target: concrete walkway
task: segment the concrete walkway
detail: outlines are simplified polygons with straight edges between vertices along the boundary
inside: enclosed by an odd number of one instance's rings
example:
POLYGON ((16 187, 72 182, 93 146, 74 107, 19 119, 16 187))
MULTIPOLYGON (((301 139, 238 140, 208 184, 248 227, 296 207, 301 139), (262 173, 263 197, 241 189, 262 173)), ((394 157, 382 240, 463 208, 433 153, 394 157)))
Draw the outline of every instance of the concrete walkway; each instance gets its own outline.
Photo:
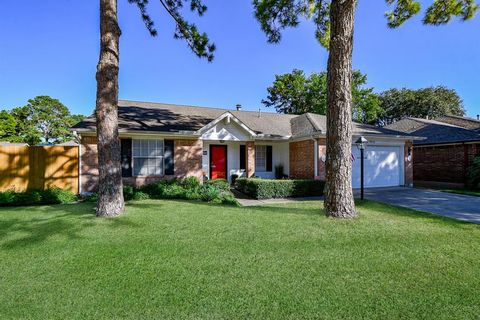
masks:
MULTIPOLYGON (((374 188, 365 190, 365 198, 385 203, 437 214, 443 216, 473 223, 480 224, 480 197, 462 195, 426 189, 406 188, 396 187, 398 188, 374 188)), ((359 190, 354 190, 355 198, 360 196, 359 190)))

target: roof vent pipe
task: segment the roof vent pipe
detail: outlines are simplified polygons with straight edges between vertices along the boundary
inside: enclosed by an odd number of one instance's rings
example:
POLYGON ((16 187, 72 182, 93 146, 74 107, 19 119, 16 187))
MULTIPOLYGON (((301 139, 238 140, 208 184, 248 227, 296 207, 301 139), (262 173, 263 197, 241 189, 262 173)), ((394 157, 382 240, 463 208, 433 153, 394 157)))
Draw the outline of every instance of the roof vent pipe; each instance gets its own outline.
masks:
POLYGON ((242 109, 242 105, 240 104, 236 104, 236 109, 237 111, 241 111, 242 109))
POLYGON ((480 115, 478 113, 477 116, 477 120, 480 120, 480 115))
POLYGON ((258 118, 262 117, 261 116, 261 108, 259 108, 258 114, 258 118))

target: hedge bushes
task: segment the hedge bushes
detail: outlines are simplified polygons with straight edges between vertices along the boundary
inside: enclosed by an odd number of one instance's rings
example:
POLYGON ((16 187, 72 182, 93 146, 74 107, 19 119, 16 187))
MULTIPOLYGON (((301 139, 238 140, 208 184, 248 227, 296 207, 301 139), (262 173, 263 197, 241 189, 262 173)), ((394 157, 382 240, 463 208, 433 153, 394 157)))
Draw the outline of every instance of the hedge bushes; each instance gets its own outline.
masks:
POLYGON ((230 185, 228 181, 224 179, 218 179, 214 180, 209 180, 203 183, 206 185, 210 185, 215 187, 221 190, 228 191, 230 191, 230 185))
POLYGON ((215 180, 207 181, 202 185, 197 178, 191 177, 182 180, 164 180, 143 186, 137 191, 133 190, 133 198, 138 192, 142 192, 144 195, 154 199, 175 199, 196 200, 213 203, 238 204, 234 196, 230 191, 230 187, 227 180, 215 180))
MULTIPOLYGON (((230 187, 227 180, 215 180, 207 181, 202 185, 198 179, 194 177, 189 177, 182 180, 172 179, 174 180, 165 180, 145 185, 137 189, 131 186, 124 186, 123 192, 125 201, 135 200, 158 199, 170 199, 193 200, 214 203, 218 203, 238 205, 238 203, 233 195, 230 191, 230 187)), ((92 193, 83 199, 86 201, 96 202, 98 199, 98 194, 92 193)))
MULTIPOLYGON (((146 185, 138 189, 128 186, 124 186, 123 191, 125 201, 136 200, 145 200, 150 198, 157 199, 182 199, 203 201, 213 203, 238 204, 230 189, 228 181, 224 180, 217 180, 207 181, 202 185, 198 179, 194 177, 190 177, 182 180, 166 180, 146 185)), ((51 204, 70 203, 77 200, 76 195, 69 191, 55 188, 44 190, 31 190, 24 192, 18 192, 10 191, 0 192, 0 206, 21 206, 51 204)), ((98 196, 95 192, 82 197, 80 200, 94 202, 98 201, 98 196)))
POLYGON ((238 190, 254 198, 259 199, 282 198, 295 197, 319 196, 323 195, 324 185, 324 181, 316 180, 293 180, 289 179, 279 180, 273 180, 253 178, 238 178, 234 187, 238 190))
POLYGON ((53 204, 70 203, 76 201, 76 196, 73 192, 66 190, 58 188, 52 188, 45 190, 31 190, 24 192, 20 192, 10 191, 0 192, 0 206, 21 206, 36 205, 53 204))

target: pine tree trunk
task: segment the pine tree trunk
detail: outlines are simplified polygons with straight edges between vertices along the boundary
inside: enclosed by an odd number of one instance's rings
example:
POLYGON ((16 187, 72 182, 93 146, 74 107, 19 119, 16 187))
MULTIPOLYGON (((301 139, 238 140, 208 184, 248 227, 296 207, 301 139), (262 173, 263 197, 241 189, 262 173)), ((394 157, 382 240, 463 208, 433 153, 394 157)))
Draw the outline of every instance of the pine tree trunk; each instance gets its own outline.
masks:
POLYGON ((99 171, 99 188, 97 210, 97 216, 108 217, 112 217, 121 214, 124 210, 123 190, 121 173, 120 148, 120 143, 118 135, 118 84, 119 62, 119 43, 120 31, 117 18, 117 0, 100 0, 100 25, 101 39, 100 56, 96 74, 97 86, 96 108, 97 130, 98 157, 99 171))
POLYGON ((352 191, 352 176, 351 157, 352 135, 352 95, 351 91, 352 73, 352 59, 354 15, 357 0, 332 0, 330 10, 331 30, 330 49, 328 61, 327 94, 327 139, 326 154, 327 152, 325 199, 324 204, 327 216, 342 218, 351 218, 357 216, 352 191))

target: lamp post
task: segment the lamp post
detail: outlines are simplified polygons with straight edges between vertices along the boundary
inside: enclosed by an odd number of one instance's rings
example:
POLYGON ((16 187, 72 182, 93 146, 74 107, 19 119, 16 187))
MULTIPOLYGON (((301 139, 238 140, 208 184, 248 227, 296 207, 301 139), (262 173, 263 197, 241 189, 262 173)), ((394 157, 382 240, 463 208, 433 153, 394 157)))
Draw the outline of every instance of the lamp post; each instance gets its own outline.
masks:
POLYGON ((361 136, 355 141, 355 143, 359 149, 361 154, 361 200, 364 200, 364 152, 366 145, 368 142, 368 141, 365 137, 361 136))

